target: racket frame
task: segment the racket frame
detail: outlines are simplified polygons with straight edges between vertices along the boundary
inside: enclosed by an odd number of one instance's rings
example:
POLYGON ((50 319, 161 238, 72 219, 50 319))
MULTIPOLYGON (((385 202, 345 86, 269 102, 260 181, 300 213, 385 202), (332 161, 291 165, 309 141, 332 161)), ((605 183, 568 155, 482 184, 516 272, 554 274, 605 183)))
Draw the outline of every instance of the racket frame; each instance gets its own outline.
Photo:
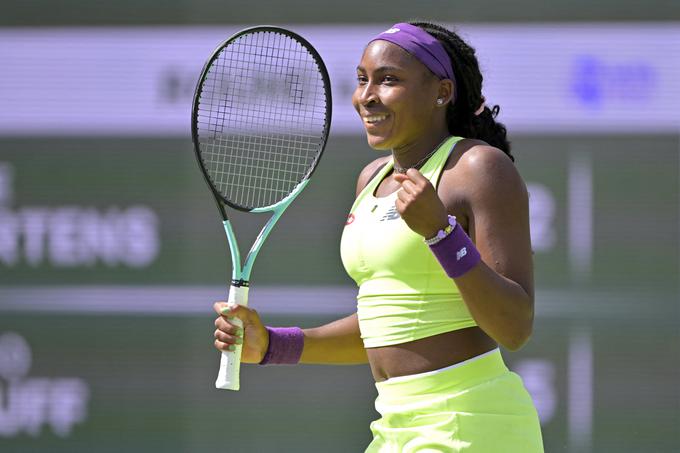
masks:
MULTIPOLYGON (((244 28, 221 43, 213 52, 204 65, 196 86, 193 99, 191 118, 192 139, 195 156, 204 179, 213 195, 215 201, 223 220, 223 225, 229 246, 232 263, 232 278, 227 303, 247 306, 250 277, 255 259, 274 226, 287 208, 307 185, 325 149, 329 133, 332 115, 332 96, 327 68, 316 49, 305 39, 292 31, 279 27, 266 25, 244 28), (243 35, 257 32, 272 32, 289 36, 301 44, 313 57, 323 81, 326 109, 326 119, 321 137, 320 148, 308 170, 295 187, 287 196, 270 206, 251 208, 244 207, 225 198, 215 187, 204 165, 201 157, 198 127, 199 100, 202 92, 202 85, 209 70, 224 48, 243 35), (273 214, 261 230, 242 264, 240 250, 232 224, 227 215, 225 205, 242 212, 265 213, 269 212, 273 214)), ((220 368, 215 386, 222 389, 240 390, 239 374, 242 345, 238 344, 234 351, 222 352, 220 368)), ((229 321, 239 327, 243 326, 241 319, 235 318, 229 321)))

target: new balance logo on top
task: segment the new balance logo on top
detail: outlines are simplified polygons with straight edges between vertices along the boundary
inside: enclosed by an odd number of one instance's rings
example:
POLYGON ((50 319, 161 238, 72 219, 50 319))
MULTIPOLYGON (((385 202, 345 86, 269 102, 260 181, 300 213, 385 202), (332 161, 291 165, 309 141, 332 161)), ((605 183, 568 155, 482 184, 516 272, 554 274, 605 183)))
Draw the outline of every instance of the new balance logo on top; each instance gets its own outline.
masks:
POLYGON ((466 247, 464 247, 457 251, 456 256, 456 260, 459 261, 465 256, 466 256, 467 252, 466 247))
POLYGON ((396 206, 392 206, 380 219, 380 221, 395 220, 400 218, 400 216, 398 212, 397 211, 396 206))
POLYGON ((392 27, 383 33, 390 34, 396 33, 400 31, 400 29, 395 27, 392 27))

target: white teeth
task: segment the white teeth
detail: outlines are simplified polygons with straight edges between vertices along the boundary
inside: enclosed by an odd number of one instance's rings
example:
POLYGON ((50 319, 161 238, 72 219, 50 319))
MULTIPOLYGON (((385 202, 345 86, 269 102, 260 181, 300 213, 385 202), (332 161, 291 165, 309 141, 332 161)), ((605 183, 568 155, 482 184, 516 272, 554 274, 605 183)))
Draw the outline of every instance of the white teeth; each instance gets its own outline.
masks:
POLYGON ((376 123, 380 121, 387 119, 387 115, 370 115, 372 116, 368 116, 364 117, 365 122, 369 123, 370 124, 376 123))

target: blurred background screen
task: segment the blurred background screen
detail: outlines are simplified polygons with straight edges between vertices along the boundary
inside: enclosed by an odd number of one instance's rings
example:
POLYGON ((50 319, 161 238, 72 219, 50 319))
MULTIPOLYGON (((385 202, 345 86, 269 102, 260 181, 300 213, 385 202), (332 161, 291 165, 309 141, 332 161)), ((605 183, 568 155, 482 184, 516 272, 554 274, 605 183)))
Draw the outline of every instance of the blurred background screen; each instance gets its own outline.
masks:
MULTIPOLYGON (((454 27, 477 49, 485 78, 486 102, 502 106, 499 119, 507 125, 517 165, 529 188, 536 285, 536 318, 533 338, 520 352, 504 354, 509 366, 522 376, 538 408, 547 452, 680 452, 680 109, 680 7, 675 1, 473 2, 368 2, 182 1, 55 2, 41 1, 4 3, 0 23, 0 452, 226 451, 360 452, 369 442, 375 390, 368 366, 243 367, 240 393, 214 390, 219 354, 213 347, 212 301, 225 299, 230 275, 229 253, 218 215, 195 162, 190 135, 190 110, 194 87, 205 59, 221 41, 245 26, 269 23, 285 26, 303 35, 318 49, 330 70, 335 112, 328 147, 311 185, 283 216, 256 262, 250 302, 269 324, 311 327, 354 312, 356 288, 339 263, 339 237, 353 199, 357 173, 377 154, 368 147, 350 102, 357 62, 368 39, 395 22, 416 18, 436 19, 454 27)), ((265 219, 235 217, 237 235, 258 229, 265 219)))

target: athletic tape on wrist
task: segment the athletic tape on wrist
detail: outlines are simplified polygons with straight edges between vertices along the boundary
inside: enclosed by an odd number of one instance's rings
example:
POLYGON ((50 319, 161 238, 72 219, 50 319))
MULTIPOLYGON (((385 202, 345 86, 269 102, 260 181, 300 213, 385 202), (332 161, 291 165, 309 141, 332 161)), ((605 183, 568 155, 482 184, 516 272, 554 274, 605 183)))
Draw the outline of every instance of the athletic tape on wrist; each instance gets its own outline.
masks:
POLYGON ((304 335, 302 330, 298 327, 275 328, 266 326, 269 336, 269 345, 266 353, 259 365, 286 364, 295 364, 299 363, 304 345, 304 335))
POLYGON ((429 246, 431 250, 447 274, 451 278, 456 278, 462 276, 470 270, 481 260, 481 256, 472 241, 460 225, 456 225, 453 231, 442 240, 434 244, 429 246))

